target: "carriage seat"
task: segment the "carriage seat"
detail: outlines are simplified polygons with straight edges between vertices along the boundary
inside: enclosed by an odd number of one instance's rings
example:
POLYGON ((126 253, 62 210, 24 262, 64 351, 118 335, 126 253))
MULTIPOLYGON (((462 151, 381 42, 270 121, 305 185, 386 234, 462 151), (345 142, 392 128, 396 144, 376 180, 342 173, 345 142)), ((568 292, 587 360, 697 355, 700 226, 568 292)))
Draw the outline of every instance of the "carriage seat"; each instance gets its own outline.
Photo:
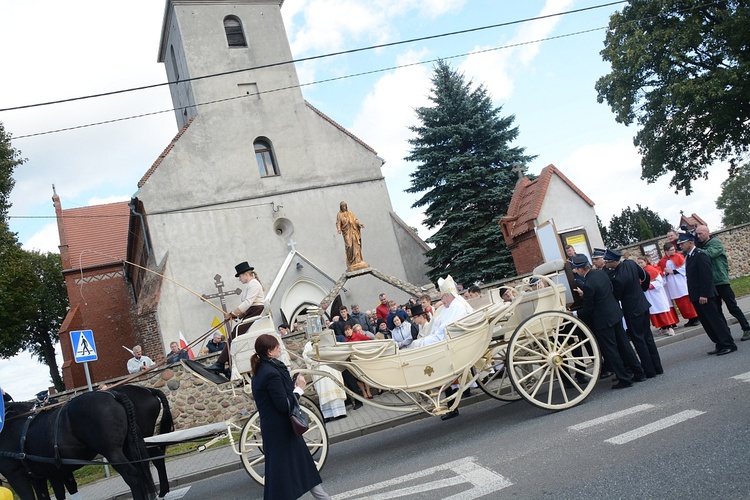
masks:
POLYGON ((321 360, 338 361, 347 361, 351 359, 372 359, 382 356, 395 355, 398 351, 397 344, 391 339, 377 339, 368 341, 354 342, 338 342, 332 330, 324 330, 319 336, 319 340, 317 346, 320 353, 321 360))

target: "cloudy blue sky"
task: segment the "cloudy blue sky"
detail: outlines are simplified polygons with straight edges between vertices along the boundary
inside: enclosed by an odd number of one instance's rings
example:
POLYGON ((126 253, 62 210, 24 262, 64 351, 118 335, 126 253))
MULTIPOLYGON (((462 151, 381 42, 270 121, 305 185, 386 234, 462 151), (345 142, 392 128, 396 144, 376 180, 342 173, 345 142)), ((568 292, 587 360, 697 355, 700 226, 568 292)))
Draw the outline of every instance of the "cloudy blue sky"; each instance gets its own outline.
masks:
MULTIPOLYGON (((528 167, 533 174, 553 163, 596 203, 595 210, 605 223, 627 206, 643 205, 676 224, 681 210, 697 213, 718 229, 721 215, 714 205, 727 169, 719 165, 709 171, 709 180, 697 182, 694 196, 675 195, 666 177, 650 185, 640 179, 639 155, 631 143, 636 130, 616 123, 608 105, 596 103, 595 81, 609 70, 599 55, 608 19, 622 4, 592 8, 609 2, 600 0, 317 0, 285 0, 282 10, 293 53, 298 58, 500 24, 504 26, 301 63, 297 67, 305 98, 373 147, 386 162, 383 168, 394 209, 412 226, 421 227, 422 213, 410 207, 417 196, 404 193, 414 166, 402 160, 408 151, 409 126, 416 123, 413 108, 427 105, 433 60, 443 57, 475 83, 485 85, 504 115, 513 115, 521 133, 516 144, 537 157, 528 167), (580 9, 586 11, 522 22, 515 22, 580 9)), ((129 199, 137 191, 136 183, 176 133, 168 89, 161 88, 50 106, 0 112, 0 119, 28 162, 16 171, 10 223, 26 248, 57 252, 58 239, 51 200, 53 183, 65 208, 129 199), (135 116, 147 116, 96 126, 34 136, 46 132, 135 116)), ((166 82, 165 70, 156 60, 165 2, 154 0, 132 0, 126 3, 78 0, 64 2, 0 0, 0 40, 6 77, 0 80, 0 109, 166 82)), ((24 356, 0 362, 0 384, 17 398, 27 398, 48 385, 47 369, 24 356)))

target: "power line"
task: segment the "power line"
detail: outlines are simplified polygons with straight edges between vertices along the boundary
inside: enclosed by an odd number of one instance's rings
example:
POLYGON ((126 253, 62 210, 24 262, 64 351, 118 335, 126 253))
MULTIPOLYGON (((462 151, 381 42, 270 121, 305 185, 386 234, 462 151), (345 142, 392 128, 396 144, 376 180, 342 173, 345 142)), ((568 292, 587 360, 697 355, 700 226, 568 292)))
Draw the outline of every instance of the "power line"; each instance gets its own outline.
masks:
POLYGON ((193 105, 156 111, 85 124, 18 136, 13 136, 14 140, 46 135, 130 120, 160 114, 194 108, 267 94, 342 80, 400 69, 415 66, 433 63, 442 60, 453 59, 465 56, 513 48, 521 46, 569 37, 605 29, 607 26, 593 28, 555 36, 496 47, 421 61, 372 70, 294 85, 247 94, 198 103, 193 105))
POLYGON ((150 89, 172 84, 194 81, 261 69, 265 69, 283 65, 292 64, 367 51, 441 38, 503 27, 588 11, 620 4, 627 3, 627 0, 619 0, 613 2, 557 13, 494 24, 439 34, 369 46, 284 61, 195 77, 187 79, 148 85, 83 96, 5 108, 0 108, 0 112, 19 110, 108 96, 150 89))

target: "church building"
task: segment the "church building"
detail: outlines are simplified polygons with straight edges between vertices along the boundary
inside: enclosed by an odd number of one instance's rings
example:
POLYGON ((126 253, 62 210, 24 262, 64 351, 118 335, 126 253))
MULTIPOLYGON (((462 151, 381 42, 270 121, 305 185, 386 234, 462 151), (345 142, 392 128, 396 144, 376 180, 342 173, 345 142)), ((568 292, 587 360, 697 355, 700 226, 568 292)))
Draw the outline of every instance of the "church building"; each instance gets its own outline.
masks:
MULTIPOLYGON (((131 289, 131 308, 129 333, 123 338, 97 338, 97 342, 120 346, 125 342, 143 344, 144 354, 154 357, 164 353, 181 332, 190 342, 224 319, 221 309, 232 310, 239 302, 235 265, 246 260, 254 267, 267 291, 275 294, 273 315, 275 322, 291 321, 324 298, 347 269, 343 238, 335 229, 340 202, 345 201, 362 224, 362 257, 370 267, 396 279, 424 286, 428 283, 424 243, 393 211, 381 167, 384 162, 374 149, 303 98, 281 14, 282 0, 167 0, 158 55, 167 72, 179 132, 143 176, 127 208, 130 213, 126 240, 120 241, 124 281, 131 289)), ((405 303, 407 293, 366 273, 339 289, 340 304, 360 303, 362 310, 375 308, 380 292, 405 303)), ((87 327, 79 321, 75 328, 87 327)), ((77 271, 71 263, 71 276, 77 271)))

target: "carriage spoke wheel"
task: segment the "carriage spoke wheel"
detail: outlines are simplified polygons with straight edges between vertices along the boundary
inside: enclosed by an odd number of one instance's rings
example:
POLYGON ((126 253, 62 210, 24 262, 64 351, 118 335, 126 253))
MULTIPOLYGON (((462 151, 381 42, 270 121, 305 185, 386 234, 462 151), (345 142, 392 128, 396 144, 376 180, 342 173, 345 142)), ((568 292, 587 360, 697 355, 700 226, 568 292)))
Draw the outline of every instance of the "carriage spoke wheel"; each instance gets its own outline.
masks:
MULTIPOLYGON (((515 401, 521 399, 521 395, 517 392, 511 382, 506 362, 507 345, 504 345, 498 349, 490 351, 484 361, 482 368, 473 367, 471 371, 475 374, 480 371, 480 375, 476 381, 482 391, 492 398, 505 401, 515 401)), ((525 370, 528 367, 518 368, 525 370)))
POLYGON ((546 311, 534 315, 522 322, 514 332, 508 344, 506 366, 511 383, 520 396, 536 406, 551 410, 559 410, 569 408, 576 405, 585 399, 593 389, 598 378, 600 363, 600 356, 598 346, 593 335, 581 320, 567 313, 555 311, 546 311))
MULTIPOLYGON (((247 473, 260 485, 264 485, 265 469, 265 457, 263 452, 259 413, 255 411, 242 428, 240 440, 240 449, 242 463, 247 473)), ((310 426, 308 431, 302 436, 306 443, 318 470, 322 469, 328 454, 328 435, 322 419, 318 417, 317 413, 305 405, 301 405, 302 410, 307 414, 310 426)))

